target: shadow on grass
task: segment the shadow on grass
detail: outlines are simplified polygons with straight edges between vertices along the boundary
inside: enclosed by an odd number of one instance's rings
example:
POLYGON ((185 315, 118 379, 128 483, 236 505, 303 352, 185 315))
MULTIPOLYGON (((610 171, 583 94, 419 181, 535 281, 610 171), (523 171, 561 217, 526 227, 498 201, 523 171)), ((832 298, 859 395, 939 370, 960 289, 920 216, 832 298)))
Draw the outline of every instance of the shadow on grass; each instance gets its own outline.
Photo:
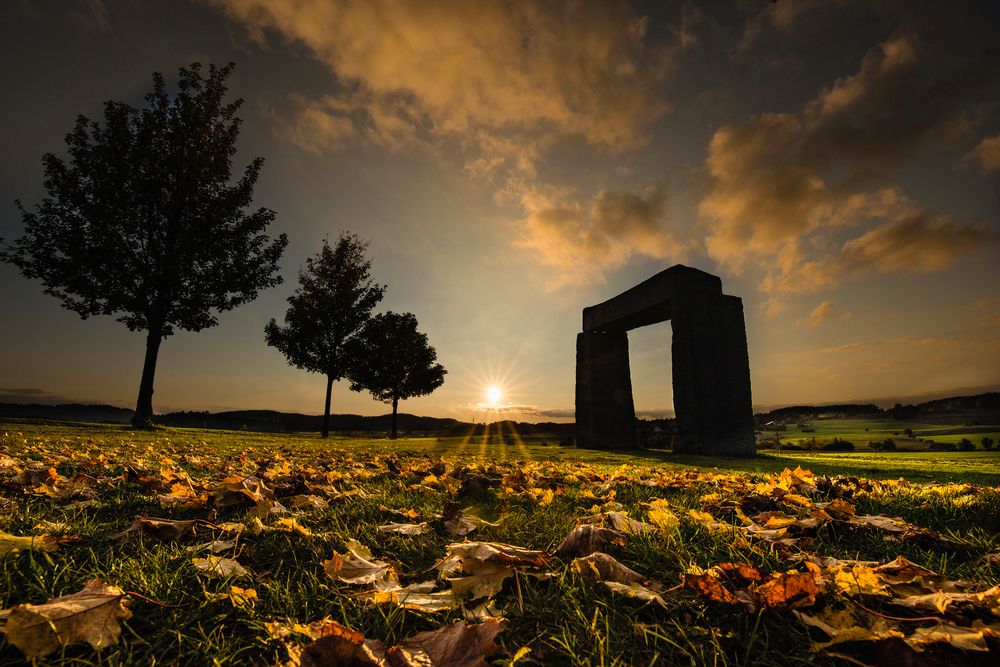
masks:
POLYGON ((965 482, 1000 487, 1000 454, 972 454, 943 456, 937 452, 896 454, 795 452, 783 454, 761 453, 751 457, 721 457, 685 454, 656 450, 638 450, 614 453, 635 461, 654 462, 703 469, 716 469, 729 472, 779 473, 784 469, 799 466, 820 475, 844 475, 883 479, 897 479, 901 477, 914 482, 965 482))

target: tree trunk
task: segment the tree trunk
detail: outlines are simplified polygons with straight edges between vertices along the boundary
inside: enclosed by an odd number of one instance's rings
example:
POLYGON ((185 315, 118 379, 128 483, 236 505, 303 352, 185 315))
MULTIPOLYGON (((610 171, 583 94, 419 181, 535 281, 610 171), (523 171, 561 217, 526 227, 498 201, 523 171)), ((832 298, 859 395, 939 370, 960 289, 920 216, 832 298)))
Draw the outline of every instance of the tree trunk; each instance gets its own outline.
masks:
POLYGON ((143 370, 139 388, 135 412, 131 422, 133 427, 145 429, 151 428, 153 415, 152 398, 154 391, 154 379, 159 348, 162 341, 162 324, 151 324, 147 334, 146 349, 143 370))
POLYGON ((391 428, 390 439, 397 439, 397 421, 398 399, 394 397, 392 404, 392 411, 391 428))
POLYGON ((333 375, 327 375, 327 385, 325 399, 324 415, 322 425, 321 437, 327 438, 329 434, 330 408, 331 404, 331 398, 333 379, 333 375))

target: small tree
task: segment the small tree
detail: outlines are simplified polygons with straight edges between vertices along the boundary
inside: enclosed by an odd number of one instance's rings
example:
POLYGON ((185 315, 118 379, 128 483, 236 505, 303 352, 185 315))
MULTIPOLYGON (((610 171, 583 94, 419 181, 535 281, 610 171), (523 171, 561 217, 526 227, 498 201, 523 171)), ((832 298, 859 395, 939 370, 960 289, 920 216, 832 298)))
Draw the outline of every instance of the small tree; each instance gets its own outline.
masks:
POLYGON ((151 424, 154 378, 160 342, 177 329, 196 331, 219 324, 213 311, 226 311, 257 297, 259 290, 281 283, 276 264, 287 242, 284 234, 273 240, 263 233, 276 215, 266 208, 248 211, 263 160, 255 157, 235 183, 229 182, 241 120, 235 115, 243 100, 225 103, 226 81, 234 66, 210 67, 206 79, 198 63, 181 70, 176 94, 169 93, 162 74, 153 74, 153 91, 146 95, 142 109, 122 102, 105 102, 103 126, 81 115, 67 138, 69 161, 47 153, 43 158, 47 197, 30 213, 18 202, 26 234, 0 253, 0 259, 16 265, 25 277, 41 280, 45 292, 62 300, 63 306, 82 316, 111 315, 132 330, 146 330, 146 350, 133 424, 142 428, 151 424))
POLYGON ((994 442, 991 437, 983 437, 981 442, 983 449, 987 451, 991 451, 993 446, 994 442))
POLYGON ((426 335, 417 331, 417 319, 410 313, 400 314, 388 312, 374 317, 367 323, 352 349, 353 364, 350 375, 352 390, 368 390, 376 400, 392 404, 392 417, 390 438, 395 439, 397 434, 398 401, 430 393, 443 384, 446 371, 436 360, 436 350, 430 346, 426 335))
POLYGON ((265 327, 266 342, 283 353, 291 364, 301 369, 323 374, 327 381, 321 437, 328 437, 332 383, 346 377, 349 365, 347 346, 370 318, 371 311, 383 297, 386 286, 375 283, 370 274, 371 263, 366 257, 367 244, 351 233, 342 233, 333 249, 325 239, 320 253, 307 259, 306 269, 299 272, 299 287, 288 299, 289 307, 284 318, 285 326, 279 326, 273 318, 265 327))

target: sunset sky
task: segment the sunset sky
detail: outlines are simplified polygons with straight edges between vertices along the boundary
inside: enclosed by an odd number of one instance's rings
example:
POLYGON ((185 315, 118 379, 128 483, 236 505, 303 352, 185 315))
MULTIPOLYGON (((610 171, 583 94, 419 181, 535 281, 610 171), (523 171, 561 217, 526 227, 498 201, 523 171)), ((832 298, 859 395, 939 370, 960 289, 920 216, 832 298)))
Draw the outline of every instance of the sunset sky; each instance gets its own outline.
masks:
MULTIPOLYGON (((161 348, 153 406, 158 410, 263 408, 314 413, 322 411, 324 378, 289 367, 280 353, 264 344, 264 324, 283 315, 304 259, 346 229, 369 240, 374 277, 390 287, 379 309, 414 313, 449 373, 442 389, 399 406, 402 412, 482 420, 486 388, 499 385, 510 416, 531 421, 572 417, 576 333, 581 329, 581 311, 678 262, 721 276, 724 292, 742 297, 747 323, 754 404, 766 406, 903 396, 1000 385, 1000 3, 860 0, 631 3, 557 0, 539 2, 263 0, 20 0, 4 4, 0 20, 4 103, 0 108, 0 237, 12 240, 23 233, 15 198, 31 206, 43 197, 41 155, 61 152, 77 113, 99 119, 105 99, 140 103, 155 70, 175 82, 178 68, 194 62, 237 63, 229 92, 245 100, 236 171, 258 154, 266 159, 254 203, 277 211, 272 233, 287 233, 290 243, 281 262, 284 284, 220 318, 220 327, 169 337, 161 348)), ((109 317, 82 321, 10 266, 0 266, 0 402, 85 401, 134 406, 145 340, 109 317)), ((635 402, 639 416, 672 414, 669 323, 630 332, 635 402)), ((388 407, 336 384, 332 411, 383 415, 388 407)))

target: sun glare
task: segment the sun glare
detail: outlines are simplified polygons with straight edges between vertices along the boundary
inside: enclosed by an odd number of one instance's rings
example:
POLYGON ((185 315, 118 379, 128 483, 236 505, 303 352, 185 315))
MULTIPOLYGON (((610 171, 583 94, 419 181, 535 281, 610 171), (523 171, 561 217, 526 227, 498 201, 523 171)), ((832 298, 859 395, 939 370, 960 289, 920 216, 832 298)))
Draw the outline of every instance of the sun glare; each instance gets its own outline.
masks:
POLYGON ((487 388, 485 392, 486 402, 493 406, 497 406, 501 404, 503 397, 503 390, 498 386, 494 385, 487 388))

